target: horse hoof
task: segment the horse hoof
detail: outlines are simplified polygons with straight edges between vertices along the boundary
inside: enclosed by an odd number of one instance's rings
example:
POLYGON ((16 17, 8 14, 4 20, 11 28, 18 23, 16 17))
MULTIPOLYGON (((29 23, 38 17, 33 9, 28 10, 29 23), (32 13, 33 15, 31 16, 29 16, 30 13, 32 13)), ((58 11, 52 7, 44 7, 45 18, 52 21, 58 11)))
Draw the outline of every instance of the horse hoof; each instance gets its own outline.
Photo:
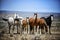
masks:
POLYGON ((11 37, 13 37, 12 33, 10 36, 11 37))

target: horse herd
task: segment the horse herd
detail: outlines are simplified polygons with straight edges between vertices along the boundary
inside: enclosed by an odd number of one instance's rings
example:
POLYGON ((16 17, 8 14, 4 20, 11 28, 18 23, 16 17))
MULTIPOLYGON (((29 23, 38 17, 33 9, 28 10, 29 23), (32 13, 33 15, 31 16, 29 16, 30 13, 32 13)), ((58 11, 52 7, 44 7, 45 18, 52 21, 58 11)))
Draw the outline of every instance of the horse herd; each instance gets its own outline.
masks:
MULTIPOLYGON (((45 33, 48 33, 51 34, 50 29, 53 20, 53 15, 50 15, 49 17, 45 18, 45 17, 38 18, 37 13, 34 13, 34 17, 27 17, 27 18, 22 20, 21 16, 20 19, 17 16, 14 19, 11 17, 9 19, 2 18, 3 20, 8 22, 8 26, 9 26, 9 33, 10 33, 11 26, 13 25, 13 30, 15 25, 16 26, 17 25, 17 30, 18 30, 18 26, 20 27, 21 26, 22 28, 19 28, 22 29, 22 31, 28 29, 28 31, 30 31, 30 33, 33 33, 34 34, 34 32, 39 32, 42 29, 42 31, 44 30, 45 33), (31 29, 29 30, 29 29, 31 29)), ((17 32, 18 33, 18 31, 17 32)))

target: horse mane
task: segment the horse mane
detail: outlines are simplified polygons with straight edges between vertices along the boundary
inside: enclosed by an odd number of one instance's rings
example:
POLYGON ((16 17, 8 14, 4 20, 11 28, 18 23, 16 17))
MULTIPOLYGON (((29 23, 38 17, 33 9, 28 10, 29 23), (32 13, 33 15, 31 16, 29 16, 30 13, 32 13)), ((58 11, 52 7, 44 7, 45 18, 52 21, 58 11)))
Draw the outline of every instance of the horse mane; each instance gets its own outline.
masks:
POLYGON ((46 18, 48 19, 52 18, 50 17, 54 15, 51 15, 46 18))

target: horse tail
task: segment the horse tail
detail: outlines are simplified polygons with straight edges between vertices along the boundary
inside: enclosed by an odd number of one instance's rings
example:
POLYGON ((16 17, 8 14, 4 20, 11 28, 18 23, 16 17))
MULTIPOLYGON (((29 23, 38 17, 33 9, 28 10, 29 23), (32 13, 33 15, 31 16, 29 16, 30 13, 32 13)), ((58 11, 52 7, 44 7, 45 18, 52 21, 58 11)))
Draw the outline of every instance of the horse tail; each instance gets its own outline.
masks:
POLYGON ((2 18, 2 20, 7 21, 8 21, 8 19, 2 18))
POLYGON ((46 31, 47 33, 48 31, 48 27, 46 21, 44 24, 46 31))

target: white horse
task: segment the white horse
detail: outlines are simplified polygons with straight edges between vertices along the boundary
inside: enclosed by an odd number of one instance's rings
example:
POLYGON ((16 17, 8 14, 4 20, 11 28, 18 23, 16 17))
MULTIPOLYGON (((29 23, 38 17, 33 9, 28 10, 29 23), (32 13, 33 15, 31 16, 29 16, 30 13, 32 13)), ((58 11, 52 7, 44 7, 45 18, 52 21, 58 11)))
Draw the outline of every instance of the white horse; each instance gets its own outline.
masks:
MULTIPOLYGON (((9 34, 10 32, 11 26, 14 26, 15 22, 14 24, 15 19, 18 19, 21 25, 22 23, 22 21, 23 17, 21 17, 16 14, 15 13, 14 17, 9 17, 8 19, 4 18, 2 18, 3 20, 8 22, 9 30, 9 34)), ((13 28, 14 30, 14 27, 13 28)))

